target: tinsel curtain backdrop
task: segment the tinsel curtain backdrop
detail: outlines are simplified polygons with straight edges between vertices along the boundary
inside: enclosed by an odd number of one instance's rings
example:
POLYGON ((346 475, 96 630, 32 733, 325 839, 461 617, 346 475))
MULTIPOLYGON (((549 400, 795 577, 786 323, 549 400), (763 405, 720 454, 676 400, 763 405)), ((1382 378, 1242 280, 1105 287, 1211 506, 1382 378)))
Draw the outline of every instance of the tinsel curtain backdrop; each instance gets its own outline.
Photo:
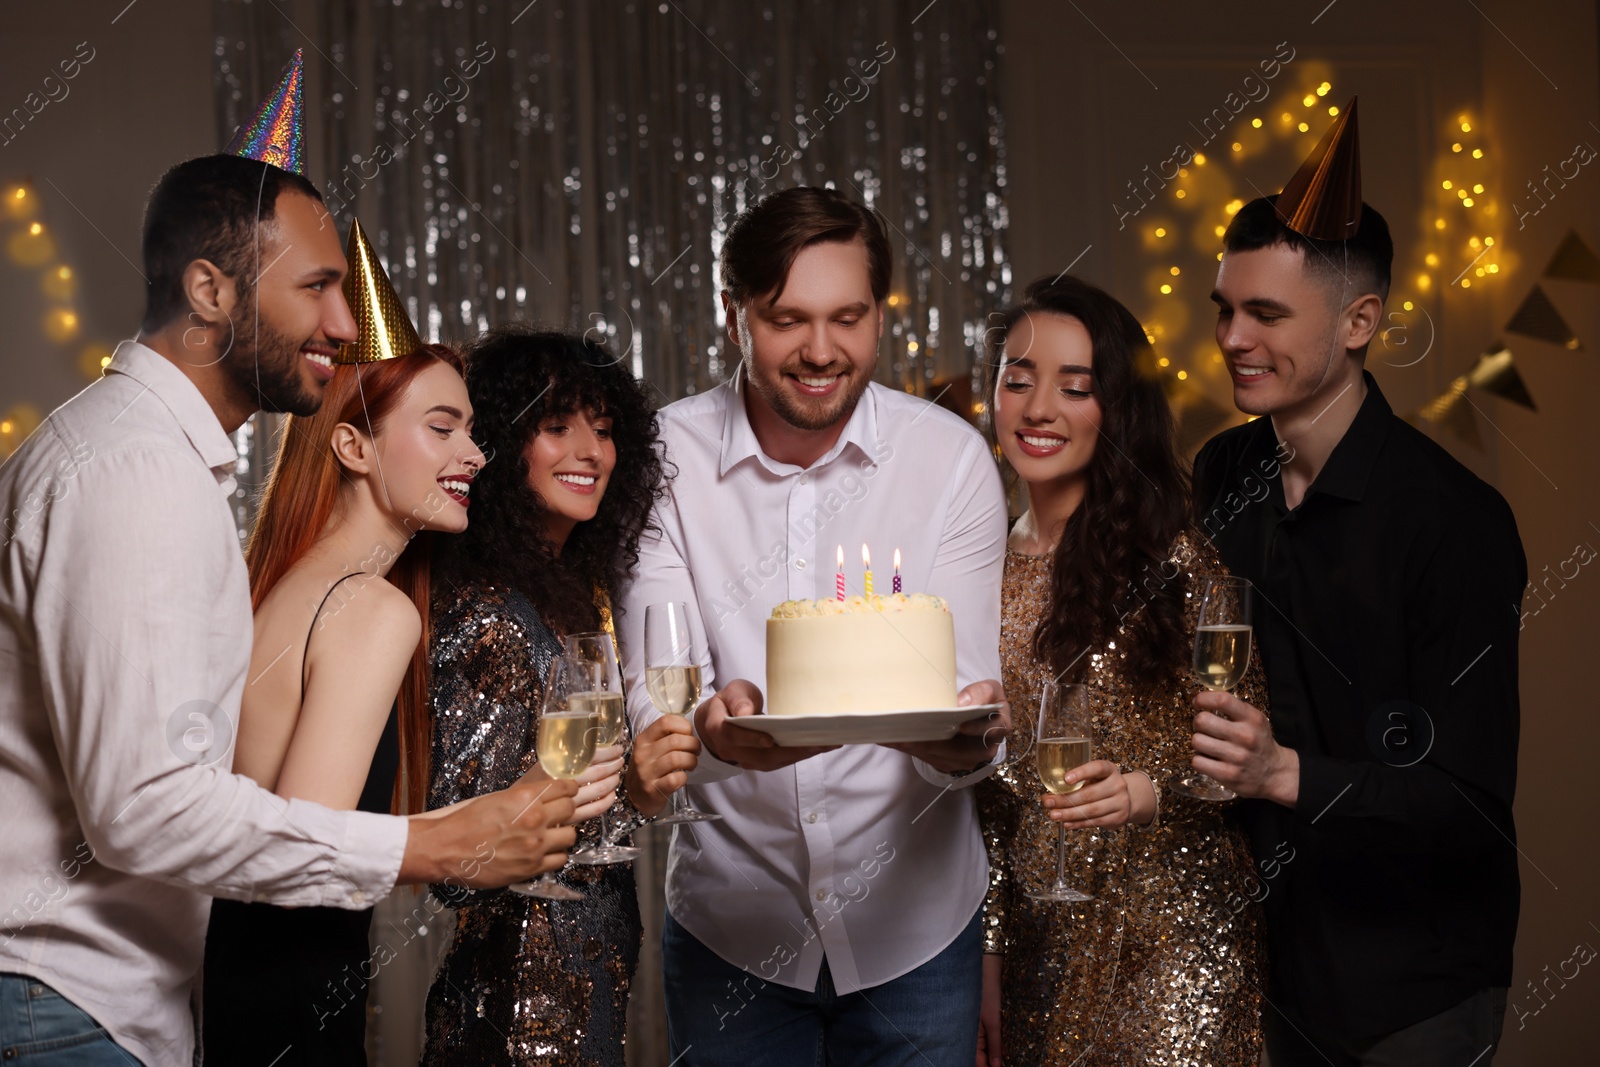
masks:
MULTIPOLYGON (((746 0, 435 2, 384 0, 215 0, 215 93, 219 148, 271 86, 296 46, 305 48, 308 168, 342 228, 359 216, 425 340, 463 341, 492 324, 515 320, 556 324, 602 337, 666 402, 725 381, 738 358, 724 344, 716 277, 722 237, 733 215, 771 191, 797 184, 832 184, 880 211, 889 229, 897 265, 877 379, 973 414, 973 379, 988 317, 1009 297, 1010 273, 1004 250, 1006 175, 996 64, 999 53, 995 0, 753 3, 746 0)), ((646 831, 643 843, 657 845, 638 866, 647 924, 629 1063, 666 1063, 659 1016, 659 875, 665 836, 646 831)), ((237 434, 242 463, 237 511, 243 535, 270 456, 272 417, 256 417, 237 434)), ((402 1031, 384 1026, 373 1062, 414 1063, 402 1031)), ((375 988, 404 1017, 407 995, 385 974, 375 988)), ((425 986, 431 956, 405 980, 425 986)))

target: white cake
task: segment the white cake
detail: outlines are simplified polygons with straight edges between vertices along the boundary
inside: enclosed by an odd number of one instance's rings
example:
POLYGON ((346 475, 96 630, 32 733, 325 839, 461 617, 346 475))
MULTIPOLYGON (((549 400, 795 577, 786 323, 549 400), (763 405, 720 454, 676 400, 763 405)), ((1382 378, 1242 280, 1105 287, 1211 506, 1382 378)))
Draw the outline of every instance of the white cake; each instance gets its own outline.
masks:
POLYGON ((955 707, 957 694, 955 647, 952 616, 943 598, 922 594, 854 597, 843 600, 791 600, 777 606, 767 624, 767 662, 766 713, 773 715, 821 715, 955 707))

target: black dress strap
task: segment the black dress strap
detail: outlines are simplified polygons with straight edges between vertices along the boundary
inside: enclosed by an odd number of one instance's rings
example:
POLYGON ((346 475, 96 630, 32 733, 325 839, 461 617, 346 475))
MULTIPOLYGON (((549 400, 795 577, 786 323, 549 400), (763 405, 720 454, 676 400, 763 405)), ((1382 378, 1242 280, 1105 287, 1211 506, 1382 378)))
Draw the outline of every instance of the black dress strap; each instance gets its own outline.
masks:
POLYGON ((302 656, 301 689, 300 693, 302 705, 305 697, 306 671, 309 659, 309 645, 315 630, 316 622, 332 593, 344 580, 365 573, 358 570, 342 576, 331 584, 327 592, 319 605, 308 629, 308 633, 302 656))

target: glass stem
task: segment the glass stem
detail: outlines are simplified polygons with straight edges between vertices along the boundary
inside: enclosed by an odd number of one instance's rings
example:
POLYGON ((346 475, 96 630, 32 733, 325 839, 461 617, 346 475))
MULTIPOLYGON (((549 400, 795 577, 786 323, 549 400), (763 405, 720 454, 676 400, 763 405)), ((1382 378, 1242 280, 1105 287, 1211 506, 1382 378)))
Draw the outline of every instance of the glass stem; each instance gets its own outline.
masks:
POLYGON ((1056 888, 1065 889, 1064 867, 1065 863, 1065 828, 1064 823, 1058 822, 1058 842, 1056 888))
POLYGON ((599 836, 597 848, 605 848, 609 843, 609 839, 608 835, 606 813, 602 812, 598 817, 598 832, 599 836))
POLYGON ((671 795, 671 800, 670 807, 673 815, 678 815, 682 813, 684 809, 683 802, 683 789, 680 788, 671 795))

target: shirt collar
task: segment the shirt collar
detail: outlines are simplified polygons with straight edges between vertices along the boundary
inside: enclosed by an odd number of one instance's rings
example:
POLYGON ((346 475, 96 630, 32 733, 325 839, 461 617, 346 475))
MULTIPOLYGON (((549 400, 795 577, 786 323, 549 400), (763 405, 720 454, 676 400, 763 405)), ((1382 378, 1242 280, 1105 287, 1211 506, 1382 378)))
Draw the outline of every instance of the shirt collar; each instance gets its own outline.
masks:
POLYGON ((231 476, 236 470, 238 451, 231 437, 223 428, 215 413, 193 382, 166 358, 136 341, 126 339, 118 347, 104 373, 125 375, 141 384, 167 407, 202 460, 213 470, 231 476))
MULTIPOLYGON (((719 475, 724 476, 739 463, 755 458, 776 475, 797 473, 802 468, 771 459, 763 452, 750 423, 745 404, 745 391, 748 387, 742 361, 727 386, 719 475)), ((870 384, 856 405, 836 444, 810 469, 824 467, 838 457, 846 447, 855 447, 869 463, 876 467, 878 435, 874 389, 870 384)))
MULTIPOLYGON (((1354 502, 1362 499, 1385 443, 1392 417, 1392 411, 1371 373, 1363 371, 1367 393, 1353 421, 1334 448, 1305 496, 1326 495, 1354 502)), ((1275 451, 1278 443, 1269 418, 1255 421, 1263 423, 1253 447, 1258 450, 1275 451)))

